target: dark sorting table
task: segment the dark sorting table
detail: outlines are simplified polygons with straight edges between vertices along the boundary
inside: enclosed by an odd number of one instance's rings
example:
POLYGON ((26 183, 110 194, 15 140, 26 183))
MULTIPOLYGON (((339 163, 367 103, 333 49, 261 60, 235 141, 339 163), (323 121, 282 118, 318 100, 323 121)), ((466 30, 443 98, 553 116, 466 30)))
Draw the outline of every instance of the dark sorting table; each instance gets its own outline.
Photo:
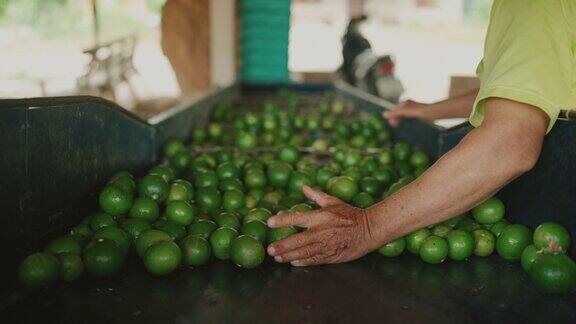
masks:
POLYGON ((49 321, 55 323, 333 323, 391 322, 396 323, 442 322, 463 323, 508 323, 525 322, 576 323, 576 296, 547 296, 537 291, 518 263, 505 261, 495 256, 484 258, 477 257, 462 263, 449 262, 439 265, 427 265, 416 256, 406 255, 393 259, 370 255, 361 260, 347 264, 302 268, 273 264, 272 259, 254 270, 240 270, 229 262, 215 261, 197 269, 182 269, 165 277, 154 277, 146 273, 140 261, 134 260, 118 277, 98 279, 87 276, 72 284, 63 284, 32 294, 6 308, 1 314, 3 323, 33 323, 49 321))
MULTIPOLYGON (((125 169, 140 174, 159 160, 161 144, 168 138, 186 139, 193 128, 204 125, 210 108, 217 102, 248 94, 259 95, 259 88, 232 86, 189 106, 176 107, 155 120, 143 121, 108 102, 94 98, 67 98, 0 101, 0 142, 4 155, 0 162, 0 210, 1 245, 8 247, 3 253, 4 264, 0 268, 0 322, 5 323, 32 322, 79 323, 108 323, 147 322, 151 323, 240 322, 365 322, 378 320, 389 322, 576 322, 576 297, 547 296, 537 292, 518 264, 504 261, 495 256, 487 259, 475 258, 465 263, 448 263, 438 266, 425 265, 416 257, 408 255, 392 260, 374 256, 350 264, 300 269, 268 263, 253 271, 239 270, 229 263, 215 262, 200 269, 177 272, 167 277, 157 278, 148 275, 137 259, 115 278, 97 279, 86 276, 74 284, 57 286, 25 296, 16 289, 16 267, 26 254, 39 250, 52 238, 62 234, 94 209, 98 190, 114 172, 125 169)), ((576 193, 576 145, 576 121, 560 121, 546 138, 541 159, 535 169, 506 187, 499 195, 506 202, 508 219, 534 227, 545 220, 557 220, 567 226, 576 238, 576 219, 573 214, 573 198, 576 193)), ((408 119, 393 133, 396 138, 418 146, 435 158, 452 148, 470 129, 466 125, 446 130, 408 119)), ((353 102, 360 109, 378 112, 385 107, 380 101, 362 96, 347 88, 336 88, 338 94, 353 102)))

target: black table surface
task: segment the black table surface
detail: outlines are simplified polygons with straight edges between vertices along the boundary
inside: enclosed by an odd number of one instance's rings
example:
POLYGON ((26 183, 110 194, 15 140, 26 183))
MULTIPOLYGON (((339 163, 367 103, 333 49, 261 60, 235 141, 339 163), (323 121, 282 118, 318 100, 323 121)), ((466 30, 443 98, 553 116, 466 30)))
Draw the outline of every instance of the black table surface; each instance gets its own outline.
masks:
POLYGON ((449 262, 439 265, 424 264, 417 256, 407 255, 392 259, 371 255, 358 261, 346 264, 304 268, 297 268, 275 264, 269 259, 258 269, 242 270, 228 262, 216 261, 197 269, 182 269, 165 277, 155 277, 147 273, 139 261, 133 260, 120 275, 110 278, 93 278, 86 275, 73 284, 61 284, 33 293, 16 293, 0 313, 2 323, 133 323, 352 323, 382 321, 388 323, 450 322, 455 323, 529 322, 576 323, 576 293, 569 296, 550 296, 537 291, 518 263, 506 261, 495 256, 484 258, 477 257, 465 262, 449 262))

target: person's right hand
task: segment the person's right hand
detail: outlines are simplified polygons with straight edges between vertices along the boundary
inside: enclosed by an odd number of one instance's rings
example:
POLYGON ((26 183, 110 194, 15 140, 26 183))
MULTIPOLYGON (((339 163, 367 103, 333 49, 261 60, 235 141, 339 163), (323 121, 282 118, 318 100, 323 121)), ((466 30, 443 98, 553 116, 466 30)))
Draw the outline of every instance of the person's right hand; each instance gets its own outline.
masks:
POLYGON ((389 124, 394 127, 397 127, 402 119, 407 118, 414 118, 422 121, 429 122, 433 122, 434 118, 430 116, 430 104, 425 104, 410 100, 407 100, 392 108, 384 112, 383 113, 384 118, 388 119, 389 124))

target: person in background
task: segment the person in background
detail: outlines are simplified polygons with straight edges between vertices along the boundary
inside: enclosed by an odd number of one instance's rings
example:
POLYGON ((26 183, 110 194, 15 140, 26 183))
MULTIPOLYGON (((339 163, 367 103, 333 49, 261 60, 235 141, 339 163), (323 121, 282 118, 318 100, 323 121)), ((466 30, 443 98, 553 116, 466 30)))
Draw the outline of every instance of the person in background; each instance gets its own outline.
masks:
POLYGON ((465 212, 496 193, 505 185, 533 168, 539 158, 544 137, 554 125, 561 110, 576 108, 576 0, 494 0, 485 45, 484 56, 477 70, 480 81, 480 88, 465 95, 434 104, 426 105, 409 101, 384 114, 394 126, 404 118, 416 118, 427 121, 444 118, 469 116, 470 123, 476 127, 453 149, 442 157, 416 180, 383 201, 367 209, 354 208, 336 198, 306 186, 304 191, 308 198, 316 202, 321 209, 303 213, 287 213, 271 217, 268 221, 269 227, 299 226, 308 230, 269 245, 268 252, 278 262, 287 262, 299 266, 346 262, 356 259, 380 247, 384 244, 420 228, 443 221, 465 212))
POLYGON ((367 16, 363 16, 357 17, 351 19, 347 27, 345 34, 342 39, 342 50, 343 62, 340 70, 344 78, 344 80, 350 84, 355 85, 356 81, 354 75, 354 62, 358 55, 359 55, 367 49, 371 48, 370 42, 360 33, 359 28, 360 23, 366 20, 367 16))
POLYGON ((210 87, 210 35, 209 24, 206 19, 210 12, 210 0, 167 0, 162 10, 161 37, 162 50, 169 60, 177 79, 183 97, 187 97, 195 92, 205 90, 210 87))

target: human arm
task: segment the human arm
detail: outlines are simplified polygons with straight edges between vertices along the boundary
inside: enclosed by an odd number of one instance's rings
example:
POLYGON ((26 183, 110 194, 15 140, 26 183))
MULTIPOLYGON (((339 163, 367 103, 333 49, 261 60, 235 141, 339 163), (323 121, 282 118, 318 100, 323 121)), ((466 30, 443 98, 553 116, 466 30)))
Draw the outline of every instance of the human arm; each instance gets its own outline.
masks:
POLYGON ((300 266, 344 262, 356 259, 376 249, 385 243, 407 234, 416 229, 445 220, 468 210, 495 193, 506 184, 532 168, 538 159, 549 119, 541 110, 529 105, 509 100, 492 98, 486 101, 484 122, 465 137, 462 142, 440 159, 415 181, 385 200, 367 209, 355 208, 323 193, 309 189, 304 190, 308 197, 318 202, 322 209, 308 212, 277 215, 268 221, 269 226, 276 227, 295 225, 307 228, 307 230, 270 245, 267 251, 279 262, 288 262, 300 266))
POLYGON ((414 118, 430 123, 438 119, 451 118, 467 118, 471 112, 475 99, 478 94, 478 88, 467 93, 432 104, 426 104, 408 100, 401 103, 397 106, 384 112, 383 116, 388 119, 389 123, 394 127, 398 126, 401 120, 405 118, 414 118))

